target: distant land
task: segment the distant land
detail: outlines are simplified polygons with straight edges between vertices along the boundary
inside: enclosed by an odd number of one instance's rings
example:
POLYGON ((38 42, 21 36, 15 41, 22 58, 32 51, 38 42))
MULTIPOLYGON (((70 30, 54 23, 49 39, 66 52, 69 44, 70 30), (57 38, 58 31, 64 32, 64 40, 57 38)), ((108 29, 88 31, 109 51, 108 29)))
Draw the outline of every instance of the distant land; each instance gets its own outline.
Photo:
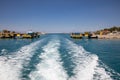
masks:
POLYGON ((82 33, 78 32, 72 32, 71 34, 71 38, 75 38, 80 39, 84 38, 93 39, 93 38, 96 39, 120 39, 120 27, 114 26, 110 28, 107 28, 99 30, 92 32, 86 32, 82 33))

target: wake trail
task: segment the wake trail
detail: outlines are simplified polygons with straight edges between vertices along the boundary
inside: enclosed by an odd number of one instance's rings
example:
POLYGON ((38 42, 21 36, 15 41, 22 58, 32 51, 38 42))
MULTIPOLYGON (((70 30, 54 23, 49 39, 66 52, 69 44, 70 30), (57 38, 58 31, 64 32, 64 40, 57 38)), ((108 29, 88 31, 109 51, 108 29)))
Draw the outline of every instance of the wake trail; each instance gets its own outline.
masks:
POLYGON ((57 39, 52 39, 48 44, 43 47, 43 51, 45 52, 41 53, 41 55, 39 57, 41 60, 39 64, 37 65, 36 66, 36 70, 31 73, 30 76, 31 80, 67 80, 68 77, 65 70, 64 69, 62 65, 63 63, 61 61, 59 50, 58 50, 60 46, 60 41, 57 39))
POLYGON ((35 42, 34 42, 29 45, 24 46, 21 48, 16 52, 12 53, 12 55, 0 56, 0 80, 22 80, 22 72, 23 66, 28 64, 30 60, 30 59, 33 55, 35 51, 35 50, 39 48, 38 45, 40 45, 41 42, 45 40, 40 40, 35 42))
POLYGON ((67 49, 70 51, 68 52, 71 56, 72 54, 72 60, 75 65, 75 67, 73 71, 74 75, 69 78, 69 80, 112 80, 112 79, 109 74, 108 75, 104 68, 100 67, 97 66, 99 66, 99 62, 98 62, 99 60, 97 55, 89 53, 90 52, 85 51, 83 47, 81 46, 76 45, 76 44, 71 41, 67 39, 66 38, 67 47, 68 45, 67 49))

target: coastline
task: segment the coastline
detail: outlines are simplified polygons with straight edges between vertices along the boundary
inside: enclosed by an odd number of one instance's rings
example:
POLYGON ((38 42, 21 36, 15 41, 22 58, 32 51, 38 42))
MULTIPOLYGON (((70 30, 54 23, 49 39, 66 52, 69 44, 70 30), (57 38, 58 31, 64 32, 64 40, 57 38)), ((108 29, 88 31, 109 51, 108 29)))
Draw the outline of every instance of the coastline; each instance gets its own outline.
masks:
POLYGON ((113 35, 107 34, 109 35, 97 35, 98 37, 98 39, 120 39, 120 35, 113 35))

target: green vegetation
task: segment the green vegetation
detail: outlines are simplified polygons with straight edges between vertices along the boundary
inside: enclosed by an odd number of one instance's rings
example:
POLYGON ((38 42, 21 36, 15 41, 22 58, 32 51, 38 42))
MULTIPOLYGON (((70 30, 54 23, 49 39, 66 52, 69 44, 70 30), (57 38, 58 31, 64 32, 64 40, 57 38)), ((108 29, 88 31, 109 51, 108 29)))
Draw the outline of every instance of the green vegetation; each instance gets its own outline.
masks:
POLYGON ((114 26, 110 28, 106 28, 102 30, 107 30, 111 32, 116 31, 120 31, 120 27, 114 26))
POLYGON ((100 32, 107 33, 105 34, 110 33, 112 33, 114 31, 120 32, 120 27, 114 26, 110 28, 104 28, 106 29, 99 30, 93 33, 98 34, 100 34, 100 32))

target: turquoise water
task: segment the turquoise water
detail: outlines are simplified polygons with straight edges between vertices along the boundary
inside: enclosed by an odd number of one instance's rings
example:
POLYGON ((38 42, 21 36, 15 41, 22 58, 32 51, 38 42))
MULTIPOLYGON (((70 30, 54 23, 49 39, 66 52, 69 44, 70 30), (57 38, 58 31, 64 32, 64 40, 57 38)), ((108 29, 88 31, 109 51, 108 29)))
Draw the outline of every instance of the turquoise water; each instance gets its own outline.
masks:
POLYGON ((120 80, 120 67, 119 69, 120 63, 120 40, 94 40, 96 39, 90 40, 86 39, 78 40, 71 39, 68 34, 49 34, 47 35, 43 35, 41 38, 37 39, 31 39, 33 40, 27 39, 21 39, 17 40, 12 39, 8 40, 9 39, 1 39, 0 42, 0 80, 120 80))

